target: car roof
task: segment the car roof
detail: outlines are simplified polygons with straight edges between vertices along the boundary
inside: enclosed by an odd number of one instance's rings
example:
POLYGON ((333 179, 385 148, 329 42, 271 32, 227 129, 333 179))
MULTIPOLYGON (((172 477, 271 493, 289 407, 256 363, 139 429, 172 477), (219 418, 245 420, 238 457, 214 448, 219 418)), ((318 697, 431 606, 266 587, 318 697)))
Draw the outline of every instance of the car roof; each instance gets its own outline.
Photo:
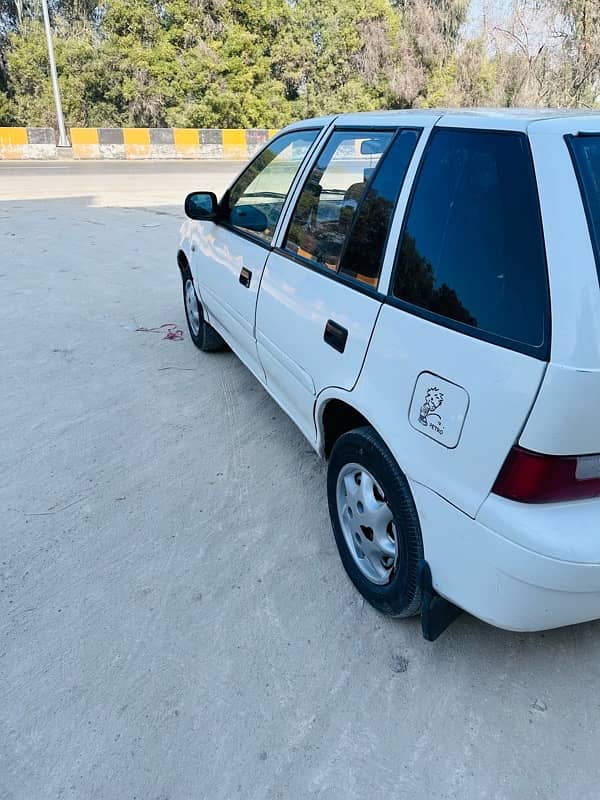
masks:
POLYGON ((490 129, 527 131, 533 124, 540 131, 555 131, 600 130, 600 112, 586 109, 540 108, 435 108, 429 109, 383 110, 349 113, 303 120, 288 126, 288 129, 322 126, 335 119, 337 125, 366 127, 410 124, 431 126, 436 125, 455 127, 472 127, 490 129))
POLYGON ((596 116, 600 118, 600 111, 581 109, 547 108, 432 108, 428 109, 386 110, 370 112, 359 112, 339 115, 336 120, 343 121, 347 118, 361 117, 367 122, 370 117, 388 116, 391 118, 396 116, 400 119, 413 116, 434 116, 440 118, 447 116, 468 118, 481 117, 488 119, 507 120, 517 119, 522 121, 531 122, 557 118, 564 118, 596 116))

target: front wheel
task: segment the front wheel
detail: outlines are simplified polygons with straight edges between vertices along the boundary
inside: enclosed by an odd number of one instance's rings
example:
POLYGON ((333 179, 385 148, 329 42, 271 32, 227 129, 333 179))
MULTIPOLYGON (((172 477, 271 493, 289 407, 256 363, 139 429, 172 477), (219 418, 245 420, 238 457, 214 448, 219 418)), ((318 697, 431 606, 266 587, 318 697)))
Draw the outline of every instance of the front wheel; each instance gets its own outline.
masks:
POLYGON ((183 283, 183 293, 187 324, 193 342, 201 351, 212 351, 224 349, 226 345, 222 338, 206 321, 204 317, 202 306, 198 299, 192 279, 189 277, 185 277, 183 283))
POLYGON ((348 575, 356 587, 369 603, 385 614, 402 617, 412 616, 420 611, 421 595, 417 577, 417 564, 423 557, 423 547, 418 515, 407 480, 384 442, 371 427, 361 427, 341 436, 334 445, 329 461, 327 481, 329 510, 335 538, 342 561, 348 575))

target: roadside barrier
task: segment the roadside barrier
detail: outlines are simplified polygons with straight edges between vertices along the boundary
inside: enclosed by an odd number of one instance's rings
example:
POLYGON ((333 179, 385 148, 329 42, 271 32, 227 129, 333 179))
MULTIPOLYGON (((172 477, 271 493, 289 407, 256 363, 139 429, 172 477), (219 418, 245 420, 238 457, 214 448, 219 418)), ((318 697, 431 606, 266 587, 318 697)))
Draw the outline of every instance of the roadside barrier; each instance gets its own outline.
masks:
POLYGON ((54 159, 58 157, 83 159, 248 159, 275 133, 276 129, 201 129, 179 128, 70 128, 71 147, 61 152, 56 148, 54 131, 50 128, 0 128, 0 159, 54 159))
POLYGON ((0 160, 27 159, 52 159, 56 158, 55 134, 52 128, 23 127, 0 127, 0 160))

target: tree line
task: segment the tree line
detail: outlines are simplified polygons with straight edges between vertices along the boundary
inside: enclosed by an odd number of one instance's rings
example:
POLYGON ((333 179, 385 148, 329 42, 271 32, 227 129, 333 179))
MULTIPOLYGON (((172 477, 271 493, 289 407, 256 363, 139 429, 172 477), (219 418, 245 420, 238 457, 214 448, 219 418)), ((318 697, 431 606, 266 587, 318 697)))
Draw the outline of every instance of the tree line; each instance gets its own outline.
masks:
MULTIPOLYGON (((336 112, 382 108, 487 105, 543 105, 600 107, 600 2, 596 0, 513 0, 509 2, 479 0, 470 10, 468 0, 124 0, 49 0, 58 70, 66 121, 69 126, 279 127, 295 119, 336 112)), ((55 126, 55 117, 39 0, 0 0, 0 125, 55 126)))

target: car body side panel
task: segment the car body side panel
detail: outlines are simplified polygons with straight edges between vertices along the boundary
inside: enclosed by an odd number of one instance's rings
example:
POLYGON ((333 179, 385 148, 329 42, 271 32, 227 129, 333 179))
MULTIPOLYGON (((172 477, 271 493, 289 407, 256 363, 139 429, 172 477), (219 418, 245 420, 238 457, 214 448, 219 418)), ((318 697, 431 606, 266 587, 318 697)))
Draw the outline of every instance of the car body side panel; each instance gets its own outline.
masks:
POLYGON ((544 128, 533 125, 529 135, 537 180, 546 247, 551 298, 552 334, 551 361, 559 365, 587 369, 600 369, 600 286, 587 222, 577 179, 564 137, 558 130, 550 134, 540 133, 544 128))
POLYGON ((551 361, 539 394, 520 439, 520 444, 529 450, 556 455, 579 455, 600 453, 600 416, 598 412, 600 401, 600 285, 586 217, 574 168, 564 137, 566 133, 576 134, 583 127, 590 132, 600 130, 598 119, 572 121, 567 118, 531 124, 530 137, 538 182, 546 242, 552 302, 552 346, 551 361))
POLYGON ((519 440, 521 446, 532 451, 556 455, 580 455, 600 453, 600 370, 588 370, 566 367, 551 363, 548 369, 536 401, 519 440))
MULTIPOLYGON (((379 315, 361 374, 353 391, 341 397, 373 423, 401 467, 409 477, 428 487, 473 517, 488 494, 510 449, 517 440, 534 401, 546 368, 544 362, 445 328, 384 303, 379 315), (468 406, 465 413, 461 393, 457 394, 456 408, 442 405, 439 409, 443 424, 445 415, 455 413, 463 416, 458 443, 452 448, 427 435, 427 428, 408 423, 411 404, 424 402, 425 397, 413 398, 418 379, 424 371, 431 375, 431 388, 443 388, 442 381, 461 388, 468 395, 468 406)), ((318 398, 316 414, 318 420, 322 414, 322 405, 334 393, 325 393, 318 398)))

